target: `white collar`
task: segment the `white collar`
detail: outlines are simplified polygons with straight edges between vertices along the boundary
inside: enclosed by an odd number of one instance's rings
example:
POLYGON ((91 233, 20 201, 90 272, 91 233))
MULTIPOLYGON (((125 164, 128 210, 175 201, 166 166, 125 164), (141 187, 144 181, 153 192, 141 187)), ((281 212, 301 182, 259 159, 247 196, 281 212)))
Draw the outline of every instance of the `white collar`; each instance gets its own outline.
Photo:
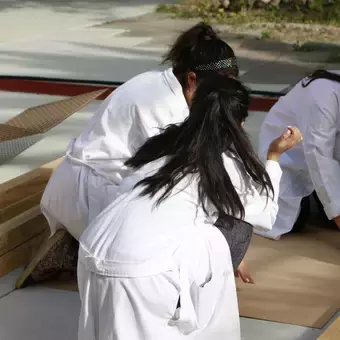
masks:
POLYGON ((183 89, 181 85, 176 77, 173 72, 173 71, 172 67, 167 69, 163 71, 163 76, 165 81, 168 85, 171 90, 178 99, 179 100, 183 101, 183 106, 188 106, 188 105, 185 98, 183 93, 183 89))

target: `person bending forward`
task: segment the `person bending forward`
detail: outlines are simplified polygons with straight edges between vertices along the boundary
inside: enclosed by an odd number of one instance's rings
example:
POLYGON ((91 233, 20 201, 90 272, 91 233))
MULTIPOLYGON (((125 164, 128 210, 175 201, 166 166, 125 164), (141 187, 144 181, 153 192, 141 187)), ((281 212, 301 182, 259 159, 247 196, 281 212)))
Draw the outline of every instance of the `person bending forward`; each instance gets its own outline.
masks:
POLYGON ((261 127, 259 142, 259 153, 261 160, 266 158, 272 139, 279 135, 283 129, 290 125, 298 126, 304 137, 304 142, 286 153, 279 161, 283 171, 279 195, 279 210, 277 219, 271 231, 267 233, 258 232, 258 234, 277 240, 283 235, 293 230, 301 230, 306 224, 309 214, 309 196, 313 193, 328 218, 334 222, 340 229, 340 108, 339 104, 340 98, 340 71, 329 72, 324 70, 317 70, 294 86, 292 90, 275 104, 267 115, 261 127))
MULTIPOLYGON (((249 99, 247 90, 236 80, 223 76, 206 78, 199 83, 188 118, 179 125, 170 125, 160 134, 149 139, 125 165, 134 170, 121 183, 111 202, 91 223, 80 238, 78 269, 79 290, 82 304, 79 325, 79 340, 141 340, 216 339, 216 324, 222 339, 240 340, 239 318, 234 273, 230 249, 224 235, 214 224, 218 216, 230 216, 231 220, 244 222, 265 230, 271 228, 277 212, 277 195, 281 172, 279 162, 268 159, 265 168, 255 154, 242 126, 248 114, 247 110, 249 99)), ((292 129, 290 134, 286 134, 273 142, 274 159, 302 138, 298 130, 292 129)))

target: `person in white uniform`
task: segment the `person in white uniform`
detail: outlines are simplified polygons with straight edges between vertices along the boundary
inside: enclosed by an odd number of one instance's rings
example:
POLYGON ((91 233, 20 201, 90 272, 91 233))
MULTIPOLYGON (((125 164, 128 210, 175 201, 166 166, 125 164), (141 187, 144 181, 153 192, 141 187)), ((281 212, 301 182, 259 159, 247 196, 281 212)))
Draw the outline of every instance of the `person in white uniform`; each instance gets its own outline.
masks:
POLYGON ((112 93, 103 103, 90 121, 87 127, 79 137, 71 141, 63 161, 53 174, 45 190, 41 203, 41 208, 49 223, 52 235, 60 228, 65 228, 77 241, 91 219, 95 216, 105 207, 106 203, 122 180, 130 173, 130 169, 124 164, 149 137, 159 133, 161 129, 170 124, 182 122, 188 115, 188 103, 196 88, 196 83, 210 74, 224 74, 237 78, 238 70, 234 53, 230 46, 220 39, 211 27, 204 23, 200 23, 180 35, 166 56, 164 62, 169 62, 173 66, 163 71, 152 71, 141 74, 128 81, 112 93), (209 68, 209 63, 221 62, 213 71, 209 68), (197 65, 205 65, 208 69, 198 69, 197 65))
POLYGON ((231 251, 223 231, 214 225, 218 217, 230 217, 229 227, 234 228, 236 236, 239 230, 236 221, 240 221, 262 230, 270 230, 276 218, 278 189, 281 176, 281 169, 277 161, 281 154, 301 140, 301 135, 296 128, 291 128, 272 143, 265 167, 258 159, 242 126, 248 114, 249 94, 240 82, 227 76, 214 76, 200 82, 191 105, 189 117, 182 123, 168 126, 163 132, 147 140, 125 164, 130 172, 120 183, 111 202, 90 224, 81 237, 78 262, 78 279, 81 304, 78 340, 138 340, 217 339, 240 340, 239 316, 231 251))
MULTIPOLYGON (((182 122, 188 115, 188 105, 199 81, 206 77, 221 74, 236 78, 239 72, 234 52, 229 45, 220 39, 210 25, 199 23, 180 35, 164 58, 164 63, 170 63, 173 67, 162 71, 147 72, 133 78, 120 87, 107 98, 93 117, 82 134, 71 142, 67 150, 65 159, 53 174, 45 190, 41 203, 42 212, 48 220, 52 236, 59 228, 65 228, 77 240, 90 222, 107 204, 120 183, 131 171, 123 164, 148 138, 158 133, 169 124, 182 122), (217 66, 211 69, 211 65, 217 66)), ((254 283, 243 262, 236 272, 245 283, 254 283)))
POLYGON ((271 140, 280 134, 280 131, 290 125, 298 126, 304 137, 304 142, 281 157, 280 162, 283 172, 280 188, 279 199, 279 211, 275 224, 270 232, 264 234, 260 232, 258 234, 277 240, 283 235, 292 231, 299 231, 305 226, 310 208, 309 198, 312 193, 316 193, 315 198, 321 202, 323 209, 329 220, 333 220, 340 229, 340 105, 340 72, 334 71, 317 70, 309 76, 303 79, 286 95, 280 98, 267 115, 261 127, 259 142, 259 150, 260 158, 265 159, 271 140))

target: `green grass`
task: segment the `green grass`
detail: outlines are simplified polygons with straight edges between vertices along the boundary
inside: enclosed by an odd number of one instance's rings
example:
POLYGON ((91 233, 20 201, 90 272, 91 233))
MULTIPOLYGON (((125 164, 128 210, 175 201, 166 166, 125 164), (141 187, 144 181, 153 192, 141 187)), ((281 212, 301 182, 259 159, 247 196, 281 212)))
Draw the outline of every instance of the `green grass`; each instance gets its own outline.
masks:
POLYGON ((159 5, 157 12, 168 13, 177 18, 199 18, 208 22, 216 22, 221 24, 238 25, 244 25, 250 23, 291 23, 316 24, 340 26, 340 4, 335 3, 336 8, 330 7, 324 10, 316 9, 307 9, 297 6, 292 7, 287 5, 279 8, 275 7, 268 7, 264 9, 243 9, 226 12, 218 7, 211 7, 209 0, 184 0, 172 5, 159 5))
POLYGON ((273 33, 269 30, 270 31, 263 31, 261 34, 261 39, 270 39, 270 38, 272 34, 273 33))
MULTIPOLYGON (((260 40, 269 40, 288 41, 296 44, 296 51, 305 52, 314 52, 316 48, 303 45, 307 42, 339 43, 340 39, 340 0, 334 0, 333 5, 327 8, 315 6, 315 2, 324 0, 314 0, 314 7, 307 9, 301 6, 283 5, 279 8, 271 6, 260 9, 244 9, 245 0, 230 0, 232 5, 234 1, 234 7, 227 11, 225 11, 218 7, 211 6, 211 0, 181 0, 176 4, 159 6, 157 12, 166 13, 173 18, 194 18, 202 20, 209 23, 231 25, 236 33, 257 35, 260 40), (238 2, 238 8, 235 6, 238 2)), ((338 59, 338 54, 335 55, 334 60, 338 59)))

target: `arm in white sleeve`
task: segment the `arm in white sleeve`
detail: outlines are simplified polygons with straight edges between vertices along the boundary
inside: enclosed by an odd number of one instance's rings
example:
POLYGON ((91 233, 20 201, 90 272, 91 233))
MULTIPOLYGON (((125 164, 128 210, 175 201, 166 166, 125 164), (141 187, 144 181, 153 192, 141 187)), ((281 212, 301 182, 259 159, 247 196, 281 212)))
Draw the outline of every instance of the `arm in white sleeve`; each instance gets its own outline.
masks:
POLYGON ((279 187, 282 174, 281 168, 278 162, 269 160, 267 160, 265 164, 265 168, 271 180, 273 186, 274 192, 267 195, 266 191, 262 190, 257 183, 252 183, 253 187, 245 197, 240 193, 241 200, 244 199, 245 217, 245 221, 253 225, 256 230, 261 231, 266 231, 271 230, 276 220, 278 209, 278 205, 279 187))
POLYGON ((282 171, 278 162, 272 161, 266 161, 265 167, 273 185, 274 191, 274 195, 269 192, 269 196, 257 183, 255 183, 247 173, 241 161, 235 157, 231 157, 227 155, 223 155, 225 167, 237 192, 244 207, 245 213, 244 220, 253 225, 255 229, 262 231, 271 230, 276 218, 278 210, 278 204, 279 186, 282 174, 282 171))
POLYGON ((339 107, 338 98, 333 91, 328 98, 323 97, 321 102, 318 97, 311 107, 309 118, 310 123, 305 134, 303 143, 306 161, 312 182, 320 200, 329 219, 332 219, 340 215, 340 165, 338 161, 333 158, 338 123, 339 107))

